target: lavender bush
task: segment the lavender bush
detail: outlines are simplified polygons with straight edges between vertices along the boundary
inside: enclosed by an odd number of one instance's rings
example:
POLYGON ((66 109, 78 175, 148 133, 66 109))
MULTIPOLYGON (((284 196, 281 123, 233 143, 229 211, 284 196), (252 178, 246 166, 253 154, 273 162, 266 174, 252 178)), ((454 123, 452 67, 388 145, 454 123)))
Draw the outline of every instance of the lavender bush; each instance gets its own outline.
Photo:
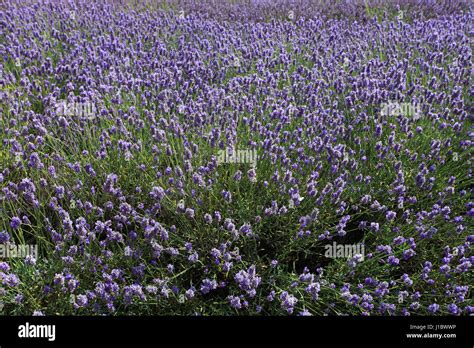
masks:
POLYGON ((472 8, 468 1, 265 1, 50 1, 6 2, 0 5, 0 244, 6 249, 16 245, 36 245, 38 253, 30 256, 0 254, 0 313, 14 315, 156 314, 193 315, 470 315, 474 310, 472 299, 473 228, 472 125, 472 8), (337 245, 363 245, 350 255, 337 245))

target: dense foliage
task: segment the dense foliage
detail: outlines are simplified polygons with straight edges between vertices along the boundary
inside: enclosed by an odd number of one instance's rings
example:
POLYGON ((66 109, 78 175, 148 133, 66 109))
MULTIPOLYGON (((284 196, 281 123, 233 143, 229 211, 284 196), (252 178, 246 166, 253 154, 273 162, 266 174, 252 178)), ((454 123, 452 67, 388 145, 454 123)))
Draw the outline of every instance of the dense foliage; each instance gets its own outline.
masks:
POLYGON ((472 10, 466 1, 325 1, 222 1, 111 2, 73 1, 6 2, 0 5, 0 245, 38 245, 38 256, 0 258, 0 309, 3 314, 49 315, 116 314, 411 315, 466 315, 473 312, 472 293, 473 194, 472 161, 472 46, 472 10), (363 252, 347 257, 327 257, 324 252, 331 245, 363 245, 363 252), (222 150, 256 154, 255 163, 221 163, 222 150), (390 110, 393 105, 408 105, 404 112, 390 110))

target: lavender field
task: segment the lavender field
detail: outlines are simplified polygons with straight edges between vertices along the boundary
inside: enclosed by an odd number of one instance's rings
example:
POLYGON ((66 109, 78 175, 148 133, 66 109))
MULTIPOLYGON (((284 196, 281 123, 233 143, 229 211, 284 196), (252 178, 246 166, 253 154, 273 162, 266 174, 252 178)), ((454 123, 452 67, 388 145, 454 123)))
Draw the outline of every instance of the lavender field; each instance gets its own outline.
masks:
POLYGON ((474 137, 472 67, 473 7, 471 1, 399 1, 221 0, 113 1, 7 0, 0 4, 0 313, 4 315, 424 315, 472 315, 474 217, 472 147, 474 137))

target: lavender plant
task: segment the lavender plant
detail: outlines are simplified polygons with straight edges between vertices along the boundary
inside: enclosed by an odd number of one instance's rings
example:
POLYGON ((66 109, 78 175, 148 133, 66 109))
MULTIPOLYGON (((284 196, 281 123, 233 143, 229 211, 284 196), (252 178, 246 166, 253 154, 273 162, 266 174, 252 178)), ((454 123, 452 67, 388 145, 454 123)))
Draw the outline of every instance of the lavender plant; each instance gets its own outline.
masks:
POLYGON ((0 243, 6 249, 16 245, 36 245, 39 253, 22 257, 0 254, 0 313, 14 315, 148 315, 471 315, 474 310, 472 298, 473 189, 472 164, 472 29, 473 11, 469 1, 308 1, 89 1, 5 1, 0 7, 0 243), (363 245, 363 252, 344 257, 325 257, 325 245, 363 245))

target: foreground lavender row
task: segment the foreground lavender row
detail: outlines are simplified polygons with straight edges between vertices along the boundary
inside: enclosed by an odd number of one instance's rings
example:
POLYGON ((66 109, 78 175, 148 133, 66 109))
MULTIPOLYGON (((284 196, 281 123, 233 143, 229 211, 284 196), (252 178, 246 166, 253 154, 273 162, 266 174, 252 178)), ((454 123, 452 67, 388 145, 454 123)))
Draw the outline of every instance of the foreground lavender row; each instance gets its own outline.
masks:
POLYGON ((0 133, 0 314, 165 314, 424 315, 466 315, 474 313, 472 299, 473 188, 471 149, 473 137, 470 76, 472 65, 469 25, 473 12, 462 0, 443 6, 416 5, 414 1, 400 1, 400 6, 350 1, 334 7, 311 7, 307 1, 200 3, 170 1, 151 5, 144 2, 126 7, 117 3, 39 1, 23 7, 8 1, 0 7, 1 106, 0 133))

